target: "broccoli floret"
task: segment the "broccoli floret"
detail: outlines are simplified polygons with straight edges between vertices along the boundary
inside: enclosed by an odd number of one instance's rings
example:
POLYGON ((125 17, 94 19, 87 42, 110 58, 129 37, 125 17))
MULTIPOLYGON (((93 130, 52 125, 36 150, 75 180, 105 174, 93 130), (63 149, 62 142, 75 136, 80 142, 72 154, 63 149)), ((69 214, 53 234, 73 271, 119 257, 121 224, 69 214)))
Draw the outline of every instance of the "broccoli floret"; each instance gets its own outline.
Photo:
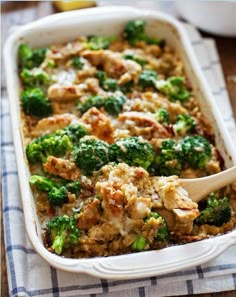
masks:
POLYGON ((54 134, 50 134, 39 137, 35 139, 30 143, 27 145, 26 150, 26 154, 28 159, 31 164, 34 164, 42 162, 42 163, 46 162, 48 156, 53 156, 58 157, 63 156, 69 151, 72 149, 73 145, 70 139, 67 135, 60 135, 60 133, 56 133, 54 134))
POLYGON ((52 246, 51 247, 57 254, 61 254, 65 248, 69 248, 79 244, 80 230, 77 226, 77 222, 75 218, 66 216, 65 215, 63 216, 59 216, 54 218, 46 224, 47 232, 48 237, 50 238, 50 242, 48 243, 52 246))
POLYGON ((74 150, 73 153, 75 160, 76 165, 87 175, 91 175, 93 171, 98 171, 101 167, 109 162, 108 156, 108 152, 109 146, 106 142, 91 138, 92 139, 81 139, 77 146, 74 150))
POLYGON ((160 228, 159 228, 155 237, 156 240, 159 241, 165 241, 169 239, 169 233, 167 225, 166 220, 157 213, 155 212, 151 212, 146 221, 147 221, 151 218, 152 218, 156 219, 161 218, 162 222, 162 224, 160 228))
POLYGON ((187 101, 188 98, 189 100, 190 94, 186 88, 185 84, 185 80, 184 77, 178 76, 174 76, 176 77, 171 77, 166 80, 167 81, 162 80, 158 81, 155 82, 155 87, 162 93, 168 96, 168 97, 170 101, 174 102, 178 100, 183 103, 187 101))
POLYGON ((138 85, 143 89, 151 87, 155 87, 156 79, 157 79, 157 75, 156 71, 152 70, 143 70, 139 76, 138 85))
POLYGON ((169 114, 167 110, 163 108, 161 108, 157 110, 155 114, 155 117, 158 122, 162 124, 168 124, 169 122, 169 114))
POLYGON ((76 145, 82 137, 84 137, 88 132, 79 124, 72 124, 67 127, 63 129, 59 130, 54 133, 41 136, 35 139, 29 144, 27 145, 26 150, 26 154, 28 159, 30 163, 34 164, 40 162, 45 162, 48 156, 53 156, 58 157, 63 156, 73 148, 73 145, 76 145))
POLYGON ((26 68, 25 68, 21 71, 20 76, 24 84, 25 85, 29 87, 34 87, 42 85, 47 85, 51 80, 50 76, 44 71, 40 69, 36 69, 30 70, 26 68))
POLYGON ((126 54, 125 53, 124 58, 128 60, 132 60, 141 65, 142 67, 147 64, 147 61, 144 60, 135 55, 131 54, 126 54))
POLYGON ((69 192, 76 195, 77 197, 80 193, 81 189, 81 183, 78 181, 73 181, 75 182, 70 182, 65 185, 66 188, 68 192, 69 192))
POLYGON ((196 125, 196 123, 195 119, 190 116, 186 114, 181 114, 179 115, 178 115, 176 123, 173 126, 174 131, 177 135, 181 135, 181 136, 185 135, 189 132, 192 132, 194 129, 196 125))
POLYGON ((114 96, 109 96, 104 103, 104 107, 107 113, 111 115, 116 116, 122 111, 123 107, 123 106, 127 100, 126 96, 122 95, 112 95, 114 96))
POLYGON ((81 70, 83 68, 84 64, 83 59, 80 57, 75 56, 75 57, 72 58, 71 65, 76 69, 81 70))
POLYGON ((181 148, 174 140, 169 139, 163 141, 160 148, 160 152, 155 158, 155 165, 157 169, 158 174, 163 176, 178 175, 179 175, 182 169, 183 158, 181 148))
POLYGON ((105 49, 109 48, 111 42, 115 41, 116 39, 116 37, 114 36, 107 37, 95 36, 89 36, 88 39, 87 45, 89 49, 94 50, 105 49))
POLYGON ((149 167, 152 162, 154 158, 154 151, 152 147, 149 143, 150 142, 146 141, 140 137, 127 137, 129 138, 124 138, 120 139, 109 147, 109 156, 110 160, 116 162, 120 162, 118 163, 124 162, 131 166, 140 166, 146 169, 149 167))
POLYGON ((38 190, 47 192, 48 194, 48 199, 51 205, 56 206, 60 206, 64 203, 68 201, 68 192, 66 187, 59 184, 43 176, 36 175, 32 175, 30 178, 30 184, 35 186, 38 190))
POLYGON ((117 95, 109 96, 107 99, 102 96, 96 95, 97 96, 92 96, 90 97, 82 103, 79 103, 77 107, 83 113, 85 112, 93 106, 99 109, 100 108, 104 107, 104 108, 106 111, 108 113, 115 116, 119 114, 120 113, 122 109, 124 104, 127 100, 126 96, 122 95, 117 95))
POLYGON ((58 188, 55 187, 51 190, 48 193, 48 199, 51 205, 52 204, 54 206, 60 206, 65 203, 68 202, 68 192, 65 186, 62 186, 58 188))
POLYGON ((137 251, 141 251, 145 249, 145 245, 146 246, 148 242, 146 238, 141 235, 137 235, 137 236, 131 247, 133 251, 134 250, 137 251))
POLYGON ((36 175, 32 175, 30 178, 30 185, 31 185, 35 186, 38 190, 43 191, 48 193, 48 199, 50 203, 54 206, 59 206, 68 201, 68 192, 69 192, 76 195, 77 196, 80 194, 81 186, 80 182, 78 181, 73 182, 59 183, 47 178, 43 176, 36 175))
POLYGON ((126 94, 127 93, 131 93, 134 86, 134 82, 132 80, 126 83, 121 85, 120 88, 121 91, 126 94))
POLYGON ((21 94, 21 99, 23 111, 27 114, 41 118, 41 117, 45 117, 51 114, 52 112, 52 107, 50 102, 46 96, 45 96, 43 91, 39 88, 35 88, 31 89, 28 89, 24 90, 21 94))
POLYGON ((75 123, 74 123, 65 128, 61 130, 58 130, 57 133, 59 135, 67 135, 70 139, 75 146, 79 141, 80 139, 86 135, 87 135, 87 130, 79 124, 75 123))
POLYGON ((161 45, 163 42, 161 40, 154 38, 150 37, 144 32, 145 30, 146 22, 143 20, 131 20, 125 25, 123 35, 124 39, 128 41, 131 45, 135 45, 138 41, 143 41, 147 43, 148 44, 154 44, 161 45))
POLYGON ((44 61, 47 50, 47 48, 32 49, 28 46, 25 44, 21 44, 19 47, 19 53, 20 65, 23 67, 30 69, 37 67, 44 61))
POLYGON ((99 95, 94 95, 96 96, 91 96, 82 103, 81 101, 77 106, 79 110, 83 113, 84 113, 92 107, 100 108, 104 106, 105 99, 104 97, 99 95))
POLYGON ((210 142, 202 136, 197 135, 195 136, 188 136, 181 140, 180 143, 181 148, 182 148, 184 160, 192 167, 195 168, 204 168, 207 162, 211 157, 212 153, 211 146, 210 142))
POLYGON ((29 180, 30 184, 35 186, 38 190, 43 191, 49 192, 50 191, 55 187, 57 187, 57 185, 54 181, 43 176, 36 175, 32 175, 29 180))
POLYGON ((113 92, 119 89, 119 87, 116 79, 108 78, 105 72, 100 70, 95 73, 95 77, 98 78, 99 82, 99 84, 104 90, 109 91, 113 91, 113 92))
POLYGON ((222 226, 222 225, 230 220, 231 216, 231 208, 227 197, 223 197, 222 199, 218 199, 216 198, 214 193, 211 193, 208 198, 206 208, 200 212, 200 217, 196 218, 195 223, 199 225, 207 224, 210 225, 214 225, 218 227, 222 226))

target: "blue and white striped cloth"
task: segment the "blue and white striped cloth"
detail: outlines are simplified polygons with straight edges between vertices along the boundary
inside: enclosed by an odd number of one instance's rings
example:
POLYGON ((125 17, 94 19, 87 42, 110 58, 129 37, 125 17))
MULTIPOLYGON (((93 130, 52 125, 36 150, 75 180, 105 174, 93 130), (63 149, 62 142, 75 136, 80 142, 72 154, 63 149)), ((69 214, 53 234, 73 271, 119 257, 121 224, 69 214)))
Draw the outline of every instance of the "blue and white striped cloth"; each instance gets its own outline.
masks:
MULTIPOLYGON (((70 273, 57 270, 51 267, 33 251, 26 234, 17 173, 17 171, 12 137, 8 101, 3 91, 1 103, 2 107, 1 118, 1 127, 2 139, 1 143, 2 159, 3 219, 4 224, 5 240, 8 275, 10 296, 43 296, 54 297, 87 296, 120 297, 127 296, 134 297, 138 296, 142 297, 149 296, 181 296, 187 294, 192 294, 225 291, 236 289, 236 246, 230 248, 217 258, 209 262, 187 270, 160 276, 135 280, 116 281, 100 279, 87 275, 70 273)), ((200 64, 216 100, 233 140, 236 141, 236 133, 235 124, 217 52, 213 41, 209 39, 205 40, 201 39, 199 33, 191 26, 187 24, 186 28, 192 41, 193 46, 200 64)))

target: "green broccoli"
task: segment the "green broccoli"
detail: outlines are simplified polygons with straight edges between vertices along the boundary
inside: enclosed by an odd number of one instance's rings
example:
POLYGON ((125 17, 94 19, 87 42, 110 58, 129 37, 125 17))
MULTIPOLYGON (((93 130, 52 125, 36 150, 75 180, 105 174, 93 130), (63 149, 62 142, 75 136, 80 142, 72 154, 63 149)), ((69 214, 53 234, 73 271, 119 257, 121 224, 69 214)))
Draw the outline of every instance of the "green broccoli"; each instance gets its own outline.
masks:
POLYGON ((65 186, 61 186, 60 188, 55 188, 57 187, 52 188, 48 193, 48 199, 51 205, 52 204, 54 206, 60 206, 65 203, 68 202, 68 192, 65 186))
POLYGON ((128 41, 130 45, 135 45, 137 42, 142 41, 146 42, 148 44, 153 44, 162 45, 163 43, 164 42, 160 40, 155 38, 150 37, 144 32, 145 30, 146 22, 143 20, 131 20, 126 24, 124 28, 123 35, 124 39, 128 41))
POLYGON ((211 157, 212 153, 211 146, 210 142, 202 136, 197 135, 195 136, 188 136, 181 140, 180 143, 181 148, 182 148, 184 160, 191 166, 189 167, 198 168, 203 168, 205 167, 207 162, 211 157))
POLYGON ((164 80, 160 80, 155 82, 155 87, 162 93, 168 96, 169 100, 173 102, 174 102, 178 100, 183 103, 187 101, 189 99, 190 95, 190 94, 186 88, 185 83, 185 78, 180 76, 176 76, 172 77, 169 77, 166 81, 164 80))
POLYGON ((44 71, 40 69, 36 69, 30 70, 26 68, 25 68, 21 71, 20 76, 25 86, 32 87, 34 87, 42 85, 46 85, 50 83, 51 79, 49 75, 44 71))
POLYGON ((73 124, 71 124, 67 127, 61 130, 59 130, 57 131, 57 135, 62 135, 60 136, 66 135, 68 136, 74 145, 78 145, 77 144, 81 138, 83 138, 86 134, 87 136, 87 130, 79 124, 75 123, 73 124))
POLYGON ((32 69, 32 68, 40 66, 40 64, 44 61, 47 50, 47 48, 32 49, 28 46, 25 44, 20 44, 19 49, 19 55, 20 65, 25 68, 32 69))
POLYGON ((88 40, 87 45, 90 50, 94 50, 105 49, 109 48, 111 42, 113 42, 117 39, 116 38, 115 36, 105 37, 97 36, 91 35, 93 36, 88 36, 88 40))
POLYGON ((72 58, 71 65, 76 69, 81 70, 83 68, 84 64, 83 59, 80 57, 76 56, 72 58))
POLYGON ((157 79, 157 75, 156 71, 152 70, 143 70, 139 76, 138 85, 143 89, 151 87, 155 87, 156 79, 157 79))
POLYGON ((75 164, 87 175, 91 175, 93 171, 98 171, 101 167, 109 162, 108 153, 109 146, 106 142, 92 138, 88 139, 81 139, 77 146, 74 150, 73 153, 75 161, 75 164))
POLYGON ((151 212, 146 220, 147 221, 151 218, 157 219, 161 217, 162 221, 162 225, 161 226, 158 230, 156 235, 155 238, 158 241, 165 241, 169 239, 169 233, 167 225, 166 220, 157 213, 155 212, 151 212))
POLYGON ((120 89, 123 93, 127 94, 125 93, 131 93, 134 86, 134 83, 132 79, 131 81, 129 81, 121 85, 120 84, 120 89))
POLYGON ((34 185, 38 190, 48 192, 54 188, 55 187, 57 187, 57 183, 52 180, 47 178, 43 176, 36 175, 32 175, 30 178, 29 183, 30 181, 30 185, 34 185))
POLYGON ((168 124, 169 122, 169 114, 167 110, 163 108, 160 108, 156 111, 155 116, 156 119, 159 123, 164 124, 168 124))
POLYGON ((179 115, 178 115, 176 123, 173 126, 174 131, 177 135, 181 135, 181 136, 185 135, 189 132, 192 132, 194 129, 196 125, 196 123, 195 119, 190 116, 186 114, 181 114, 179 115))
POLYGON ((62 253, 64 249, 72 247, 78 244, 80 235, 80 230, 77 226, 77 222, 75 218, 64 215, 65 216, 58 216, 54 218, 46 224, 47 232, 47 234, 49 238, 49 244, 56 254, 60 254, 62 253))
POLYGON ((200 217, 196 218, 195 223, 199 225, 207 224, 210 225, 214 225, 218 227, 222 226, 223 224, 228 222, 230 220, 231 216, 231 208, 227 197, 224 197, 220 199, 217 199, 214 193, 212 193, 208 196, 206 208, 200 212, 200 217))
POLYGON ((83 113, 84 113, 91 108, 94 107, 98 108, 98 109, 104 106, 105 99, 104 97, 99 95, 94 95, 96 96, 91 96, 83 102, 79 102, 77 106, 78 109, 83 113))
POLYGON ((162 142, 159 154, 156 156, 154 161, 158 174, 163 176, 178 175, 179 175, 182 169, 183 163, 183 159, 181 147, 173 140, 172 139, 168 139, 163 141, 162 142))
POLYGON ((72 150, 73 146, 73 145, 70 139, 67 135, 59 135, 56 133, 54 134, 49 134, 42 136, 39 137, 35 139, 30 143, 26 146, 26 153, 28 160, 31 164, 34 164, 42 162, 42 163, 46 162, 48 156, 53 156, 57 157, 64 156, 68 151, 72 150))
POLYGON ((145 245, 146 246, 148 242, 146 238, 141 235, 137 235, 137 236, 131 247, 133 251, 134 250, 137 251, 141 251, 145 249, 145 245))
POLYGON ((80 193, 81 187, 81 185, 79 181, 69 182, 68 181, 60 183, 54 181, 43 176, 36 175, 32 175, 30 178, 30 185, 31 185, 35 186, 38 190, 43 191, 48 193, 48 199, 51 205, 56 206, 60 206, 64 203, 68 202, 68 192, 69 192, 76 195, 77 197, 80 193))
POLYGON ((131 54, 125 54, 124 57, 124 59, 131 60, 132 60, 141 65, 142 67, 147 64, 147 61, 144 60, 135 55, 131 54))
POLYGON ((28 89, 24 90, 21 94, 21 99, 23 111, 27 114, 41 118, 41 117, 45 117, 51 114, 52 112, 52 107, 50 102, 46 96, 45 96, 43 91, 39 88, 35 88, 31 89, 28 89))
POLYGON ((65 188, 66 186, 67 191, 71 193, 76 195, 77 197, 80 194, 81 190, 81 183, 78 181, 72 181, 74 182, 70 182, 66 183, 65 188))
POLYGON ((123 107, 123 106, 127 100, 127 97, 123 95, 112 95, 114 96, 110 96, 105 100, 104 104, 104 108, 108 114, 115 116, 116 116, 122 111, 123 107))
POLYGON ((105 72, 100 70, 95 73, 95 77, 98 78, 99 82, 99 84, 103 89, 107 91, 111 91, 113 92, 119 89, 119 87, 116 79, 108 78, 105 72))
POLYGON ((72 150, 74 144, 76 146, 80 139, 86 135, 87 131, 79 124, 74 123, 63 129, 58 130, 54 133, 41 136, 35 139, 29 144, 27 145, 26 150, 26 154, 28 159, 31 164, 35 164, 39 162, 45 162, 48 156, 53 156, 57 157, 64 156, 68 152, 72 150))
POLYGON ((145 140, 140 137, 127 137, 129 138, 124 138, 120 139, 111 145, 110 144, 109 151, 109 155, 110 161, 119 162, 119 163, 124 162, 131 166, 140 166, 146 169, 149 167, 152 162, 154 158, 154 151, 152 147, 149 143, 149 142, 145 140))

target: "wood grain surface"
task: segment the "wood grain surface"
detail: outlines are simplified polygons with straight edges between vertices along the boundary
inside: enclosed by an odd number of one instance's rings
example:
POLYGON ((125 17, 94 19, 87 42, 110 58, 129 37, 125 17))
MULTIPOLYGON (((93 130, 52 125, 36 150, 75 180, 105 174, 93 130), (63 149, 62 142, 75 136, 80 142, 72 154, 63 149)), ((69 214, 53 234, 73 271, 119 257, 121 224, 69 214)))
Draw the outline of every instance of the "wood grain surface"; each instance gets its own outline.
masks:
MULTIPOLYGON (((1 3, 2 18, 1 35, 1 49, 5 41, 9 32, 9 28, 12 26, 22 25, 29 22, 50 14, 56 13, 55 9, 49 1, 5 1, 1 3)), ((203 36, 209 37, 215 40, 223 69, 228 91, 235 116, 236 118, 236 38, 226 38, 205 34, 203 32, 203 36)), ((4 297, 10 296, 8 290, 8 286, 5 253, 2 218, 2 214, 0 211, 1 227, 1 296, 4 297)), ((204 297, 236 297, 236 291, 229 291, 227 292, 213 293, 209 294, 189 295, 187 296, 204 297)), ((5 92, 4 74, 2 73, 3 80, 2 81, 2 93, 5 92)))

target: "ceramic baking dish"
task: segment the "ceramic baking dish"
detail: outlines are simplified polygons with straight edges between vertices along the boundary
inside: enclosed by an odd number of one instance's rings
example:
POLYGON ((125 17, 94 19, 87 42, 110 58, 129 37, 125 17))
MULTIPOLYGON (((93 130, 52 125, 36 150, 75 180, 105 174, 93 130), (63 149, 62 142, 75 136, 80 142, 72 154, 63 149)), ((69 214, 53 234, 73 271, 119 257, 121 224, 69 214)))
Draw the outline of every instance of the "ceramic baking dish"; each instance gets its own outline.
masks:
POLYGON ((202 111, 214 129, 216 143, 225 162, 226 168, 236 164, 236 154, 219 112, 216 107, 213 98, 203 77, 185 31, 177 21, 169 16, 155 11, 141 10, 128 7, 107 7, 105 8, 96 8, 58 14, 50 16, 24 26, 19 29, 10 36, 5 45, 4 54, 6 68, 7 84, 11 113, 14 140, 22 199, 27 233, 34 248, 50 265, 66 271, 87 273, 101 278, 114 279, 127 279, 144 277, 163 274, 180 270, 205 262, 217 256, 230 246, 236 243, 236 230, 224 235, 193 243, 170 247, 164 249, 102 258, 80 259, 74 259, 64 258, 51 253, 43 246, 40 223, 37 217, 34 199, 29 186, 29 171, 23 148, 23 138, 20 119, 20 105, 19 96, 20 84, 17 72, 17 49, 19 44, 23 42, 32 47, 40 47, 52 44, 65 42, 75 39, 80 35, 89 35, 94 34, 106 36, 119 34, 127 21, 133 19, 142 19, 147 20, 147 30, 150 36, 164 38, 167 43, 175 49, 182 59, 186 70, 187 76, 190 80, 197 98, 199 98, 202 111))

